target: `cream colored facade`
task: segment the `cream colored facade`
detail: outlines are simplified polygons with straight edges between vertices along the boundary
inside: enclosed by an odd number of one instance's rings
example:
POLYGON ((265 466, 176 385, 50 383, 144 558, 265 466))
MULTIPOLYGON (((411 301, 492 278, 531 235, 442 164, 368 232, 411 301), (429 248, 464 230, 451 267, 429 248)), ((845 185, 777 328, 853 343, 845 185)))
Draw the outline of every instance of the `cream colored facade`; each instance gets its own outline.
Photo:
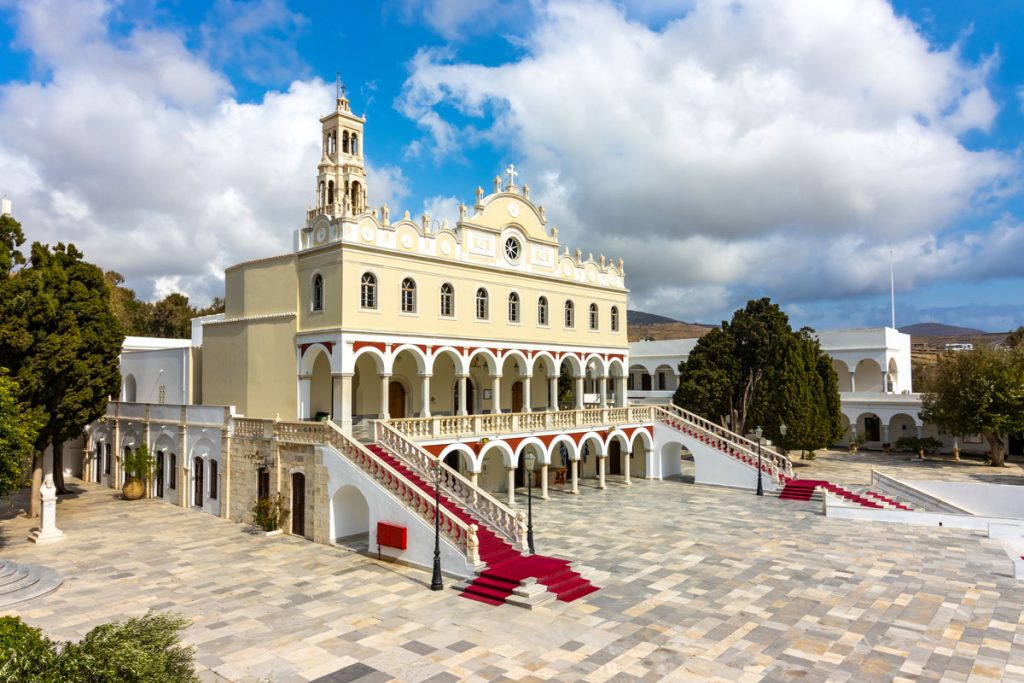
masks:
POLYGON ((559 243, 556 228, 548 226, 543 206, 534 205, 527 185, 519 186, 512 166, 504 179, 495 177, 490 195, 478 187, 472 208, 463 204, 455 227, 425 217, 391 220, 389 207, 367 207, 363 149, 363 118, 355 116, 342 95, 335 111, 322 118, 323 150, 316 177, 316 205, 308 211, 306 225, 294 234, 294 253, 239 264, 226 270, 225 319, 206 323, 203 332, 203 395, 205 403, 231 405, 246 416, 306 419, 328 414, 345 427, 361 417, 401 417, 531 411, 555 407, 560 399, 573 405, 624 405, 628 346, 626 335, 627 294, 622 261, 570 250, 559 243), (567 377, 572 391, 559 395, 558 376, 567 377))

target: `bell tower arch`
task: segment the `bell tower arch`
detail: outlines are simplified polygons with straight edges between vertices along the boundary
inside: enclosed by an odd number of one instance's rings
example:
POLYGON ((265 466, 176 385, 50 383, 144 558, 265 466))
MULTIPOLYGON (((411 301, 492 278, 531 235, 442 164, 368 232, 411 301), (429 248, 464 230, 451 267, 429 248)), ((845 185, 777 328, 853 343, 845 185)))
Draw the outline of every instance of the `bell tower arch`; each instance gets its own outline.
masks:
POLYGON ((365 119, 352 113, 345 91, 344 85, 339 82, 335 110, 319 119, 322 125, 322 153, 315 186, 316 196, 316 207, 309 211, 307 223, 311 223, 318 215, 325 214, 335 218, 356 216, 368 210, 367 203, 367 191, 363 150, 363 134, 365 119))

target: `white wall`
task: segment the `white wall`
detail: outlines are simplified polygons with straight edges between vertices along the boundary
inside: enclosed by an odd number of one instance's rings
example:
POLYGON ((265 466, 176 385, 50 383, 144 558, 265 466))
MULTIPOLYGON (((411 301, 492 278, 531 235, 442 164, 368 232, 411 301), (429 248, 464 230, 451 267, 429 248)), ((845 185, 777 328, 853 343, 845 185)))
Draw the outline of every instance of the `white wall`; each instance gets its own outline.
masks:
POLYGON ((121 354, 120 367, 122 378, 121 400, 127 400, 124 378, 130 375, 134 376, 136 388, 135 402, 146 403, 184 404, 189 402, 190 398, 188 391, 189 367, 189 347, 138 351, 126 351, 121 354), (164 401, 160 400, 160 386, 164 387, 164 401))
POLYGON ((904 482, 930 495, 940 498, 974 514, 995 517, 1024 519, 1024 486, 974 482, 916 481, 904 482))
MULTIPOLYGON (((649 470, 656 479, 672 474, 663 474, 661 458, 665 445, 672 442, 682 443, 693 454, 695 470, 695 483, 756 490, 757 469, 747 465, 691 437, 682 434, 673 429, 656 422, 654 426, 654 445, 650 458, 649 467, 657 468, 649 470)), ((768 474, 762 474, 762 484, 764 491, 774 491, 779 487, 768 474)))

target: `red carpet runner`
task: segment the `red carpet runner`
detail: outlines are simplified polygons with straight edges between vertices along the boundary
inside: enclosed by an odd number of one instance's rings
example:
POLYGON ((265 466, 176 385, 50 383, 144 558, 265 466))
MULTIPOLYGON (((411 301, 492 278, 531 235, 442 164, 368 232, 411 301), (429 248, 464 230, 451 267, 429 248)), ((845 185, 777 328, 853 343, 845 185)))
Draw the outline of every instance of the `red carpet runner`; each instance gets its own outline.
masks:
MULTIPOLYGON (((538 555, 526 555, 518 551, 509 543, 489 528, 486 524, 458 505, 442 493, 439 499, 442 506, 467 524, 477 524, 480 559, 487 564, 487 568, 469 584, 461 596, 491 605, 502 605, 524 579, 534 578, 559 600, 569 602, 599 589, 569 567, 569 561, 538 555)), ((385 449, 375 444, 368 444, 369 449, 423 490, 434 496, 434 488, 385 449)))
POLYGON ((911 509, 895 501, 875 492, 869 491, 863 496, 831 483, 825 480, 810 480, 788 479, 778 498, 784 499, 806 501, 810 500, 816 489, 820 487, 834 494, 865 507, 879 509, 883 509, 887 506, 875 501, 881 501, 890 507, 902 510, 911 509), (874 501, 865 496, 871 496, 874 501))

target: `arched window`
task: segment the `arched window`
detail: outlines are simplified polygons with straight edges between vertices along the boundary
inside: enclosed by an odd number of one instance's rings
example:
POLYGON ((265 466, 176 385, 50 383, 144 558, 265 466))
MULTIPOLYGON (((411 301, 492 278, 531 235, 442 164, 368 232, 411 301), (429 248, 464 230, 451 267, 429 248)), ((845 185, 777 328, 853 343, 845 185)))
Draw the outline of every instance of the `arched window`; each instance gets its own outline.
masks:
POLYGON ((597 330, 599 325, 599 320, 598 307, 596 303, 591 303, 589 309, 589 330, 597 330))
POLYGON ((334 204, 335 199, 334 197, 335 185, 333 180, 328 182, 327 191, 327 201, 328 205, 334 204))
POLYGON ((358 138, 357 134, 353 133, 351 137, 351 154, 358 156, 359 152, 358 142, 358 138))
POLYGON ((520 322, 520 300, 519 295, 515 292, 509 293, 508 302, 508 321, 514 323, 520 322))
POLYGON ((614 305, 611 309, 610 318, 611 332, 619 332, 619 317, 618 308, 614 305))
POLYGON ((404 313, 415 313, 416 309, 416 285, 413 279, 409 278, 405 278, 402 282, 401 287, 401 311, 404 313))
POLYGON ((538 308, 537 312, 538 324, 544 326, 548 325, 548 302, 545 296, 541 296, 538 300, 538 308))
POLYGON ((176 454, 172 453, 169 455, 168 466, 169 481, 168 486, 172 489, 176 489, 177 473, 176 454))
POLYGON ((574 327, 574 306, 572 301, 568 300, 565 304, 564 315, 564 321, 565 327, 570 328, 574 327))
POLYGON ((441 316, 448 317, 454 316, 454 290, 451 284, 445 283, 441 286, 440 293, 440 312, 441 316))
POLYGON ((363 274, 361 281, 361 307, 365 309, 375 309, 377 306, 377 280, 374 274, 368 272, 363 274))
POLYGON ((486 320, 488 317, 488 292, 483 288, 479 288, 476 293, 476 318, 479 320, 486 320))
POLYGON ((321 274, 316 274, 313 279, 312 286, 312 311, 323 311, 323 278, 321 274))
POLYGON ((209 489, 209 498, 212 500, 216 500, 218 496, 218 466, 217 461, 211 459, 209 465, 209 474, 210 478, 209 489))
POLYGON ((345 130, 342 137, 342 151, 347 154, 349 153, 349 133, 345 130))

